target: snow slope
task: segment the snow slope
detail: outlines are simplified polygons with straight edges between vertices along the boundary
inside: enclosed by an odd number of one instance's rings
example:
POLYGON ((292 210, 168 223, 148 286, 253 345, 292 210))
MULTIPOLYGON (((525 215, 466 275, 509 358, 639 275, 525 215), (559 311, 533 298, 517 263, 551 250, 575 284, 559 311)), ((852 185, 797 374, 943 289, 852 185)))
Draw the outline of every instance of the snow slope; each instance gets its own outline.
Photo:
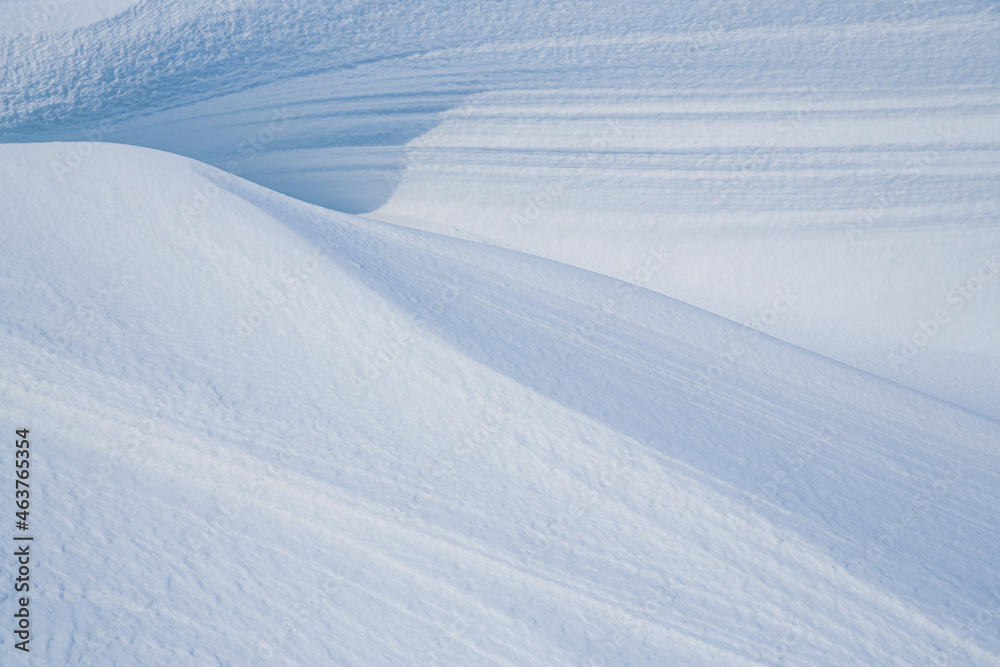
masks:
POLYGON ((641 284, 839 360, 1000 419, 1000 280, 1000 88, 949 86, 925 90, 848 92, 827 87, 787 91, 644 91, 638 101, 613 91, 500 92, 477 96, 430 133, 412 142, 410 169, 389 201, 373 217, 509 247, 635 282, 649 245, 667 246, 671 259, 641 284))
MULTIPOLYGON (((0 41, 0 141, 116 141, 185 154, 308 202, 406 225, 505 246, 634 282, 650 246, 668 246, 672 260, 641 284, 843 362, 1000 419, 999 283, 976 275, 999 251, 1000 25, 994 2, 715 2, 539 3, 526 1, 314 2, 152 0, 132 4, 98 0, 69 4, 54 0, 42 31, 16 20, 21 3, 0 4, 12 27, 0 41)), ((68 149, 55 162, 70 166, 80 158, 68 149)))
MULTIPOLYGON (((4 430, 31 427, 38 487, 36 641, 29 664, 266 664, 991 665, 1000 661, 997 525, 1000 425, 973 413, 771 338, 669 297, 549 260, 343 214, 302 203, 177 155, 118 145, 1 145, 0 373, 4 430), (51 166, 69 149, 89 154, 59 180, 51 166), (703 369, 729 358, 734 362, 706 381, 703 369)), ((3 662, 13 661, 7 632, 0 634, 3 662)), ((660 248, 653 248, 643 264, 654 272, 660 248)))

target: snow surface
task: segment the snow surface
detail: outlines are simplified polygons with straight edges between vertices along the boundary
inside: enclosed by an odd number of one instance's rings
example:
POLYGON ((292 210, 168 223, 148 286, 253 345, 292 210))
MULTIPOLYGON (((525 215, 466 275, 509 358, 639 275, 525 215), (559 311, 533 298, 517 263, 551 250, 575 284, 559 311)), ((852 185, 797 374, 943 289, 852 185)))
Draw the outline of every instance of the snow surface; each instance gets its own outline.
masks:
MULTIPOLYGON (((722 3, 338 2, 0 1, 0 333, 1 428, 32 428, 38 486, 36 638, 28 664, 1000 665, 997 509, 1000 505, 1000 282, 990 268, 999 252, 1000 26, 993 3, 722 3), (898 364, 890 354, 923 335, 927 342, 898 364)), ((1 632, 0 663, 15 662, 8 630, 1 632)), ((0 587, 0 607, 10 609, 10 581, 0 587)))
POLYGON ((993 664, 1000 654, 994 622, 965 635, 962 623, 998 607, 995 510, 1000 500, 998 423, 769 338, 668 297, 547 260, 335 213, 301 203, 181 157, 102 143, 60 184, 50 171, 65 145, 5 145, 0 152, 4 202, 2 377, 6 428, 31 424, 44 492, 36 546, 46 554, 38 576, 37 664, 78 664, 88 654, 99 664, 248 664, 256 650, 282 664, 701 664, 849 664, 926 664, 944 650, 953 664, 993 664), (695 390, 701 370, 736 346, 744 349, 738 364, 700 393, 695 390), (182 213, 193 191, 211 195, 211 208, 189 217, 182 213), (603 319, 592 314, 607 298, 615 301, 603 319))
MULTIPOLYGON (((303 200, 340 210, 528 252, 631 281, 650 245, 667 244, 673 260, 642 285, 745 324, 766 315, 768 334, 999 419, 1000 369, 995 332, 1000 322, 1000 289, 991 281, 970 299, 955 293, 999 250, 1000 22, 994 2, 689 3, 633 0, 623 4, 509 1, 340 2, 241 0, 205 4, 182 0, 139 2, 111 19, 115 5, 89 0, 74 10, 95 20, 65 32, 14 27, 0 45, 0 141, 101 140, 148 146, 190 156, 303 200), (766 313, 781 290, 792 290, 797 303, 778 319, 766 313), (934 329, 933 318, 943 309, 946 326, 934 329)), ((73 5, 52 1, 54 26, 73 5)))

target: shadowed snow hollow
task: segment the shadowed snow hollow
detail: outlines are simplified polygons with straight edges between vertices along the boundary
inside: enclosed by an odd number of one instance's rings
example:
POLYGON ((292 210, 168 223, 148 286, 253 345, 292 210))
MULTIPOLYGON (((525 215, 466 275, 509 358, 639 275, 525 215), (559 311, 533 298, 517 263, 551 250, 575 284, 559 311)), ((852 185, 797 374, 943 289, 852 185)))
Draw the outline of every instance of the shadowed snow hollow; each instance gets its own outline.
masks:
MULTIPOLYGON (((344 2, 245 0, 207 4, 183 0, 61 2, 0 4, 12 20, 0 44, 0 141, 115 141, 184 154, 314 204, 528 252, 640 284, 819 353, 999 419, 1000 355, 997 345, 1000 305, 995 256, 1000 252, 1000 108, 1000 22, 992 2, 928 3, 878 1, 756 3, 635 0, 626 3, 451 0, 344 2), (671 258, 645 275, 651 247, 671 258)), ((89 144, 67 144, 53 163, 72 166, 89 144)), ((728 368, 715 363, 700 370, 707 377, 728 368)))

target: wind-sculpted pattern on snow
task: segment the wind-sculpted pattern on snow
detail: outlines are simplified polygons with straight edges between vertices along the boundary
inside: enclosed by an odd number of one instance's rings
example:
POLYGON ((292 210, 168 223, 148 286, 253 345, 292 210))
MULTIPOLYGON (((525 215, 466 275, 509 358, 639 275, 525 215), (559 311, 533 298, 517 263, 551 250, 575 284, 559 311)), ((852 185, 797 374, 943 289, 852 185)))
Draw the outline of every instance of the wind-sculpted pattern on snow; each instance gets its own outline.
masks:
MULTIPOLYGON (((513 248, 627 280, 649 246, 670 245, 677 260, 644 286, 744 323, 766 309, 778 290, 793 288, 803 297, 794 310, 768 330, 772 335, 999 419, 1000 367, 994 336, 1000 291, 991 285, 904 365, 893 360, 981 257, 1000 251, 998 224, 1000 23, 994 3, 704 3, 635 1, 622 4, 465 1, 345 2, 230 0, 220 3, 149 0, 108 16, 115 4, 93 10, 101 20, 60 31, 58 16, 42 31, 20 22, 0 39, 0 141, 106 141, 147 146, 186 155, 313 204, 513 248)), ((62 174, 86 160, 89 143, 68 147, 52 168, 62 174)))
POLYGON ((179 157, 137 148, 101 145, 62 183, 58 203, 49 166, 63 145, 0 148, 5 257, 0 282, 5 309, 0 360, 5 421, 32 421, 47 449, 47 517, 38 539, 53 546, 39 596, 52 634, 37 656, 48 664, 592 664, 995 664, 1000 654, 993 626, 998 590, 993 511, 1000 499, 998 423, 762 335, 701 397, 685 391, 705 366, 746 336, 741 326, 640 287, 568 356, 557 352, 600 294, 614 294, 617 281, 543 259, 340 214, 303 204, 179 157), (245 338, 231 334, 287 274, 300 281, 245 338), (409 345, 359 391, 354 378, 376 351, 408 330, 409 345), (208 210, 186 219, 174 211, 216 179, 223 184, 208 210), (76 322, 66 337, 50 336, 64 322, 76 322))
POLYGON ((43 562, 32 604, 47 634, 33 651, 39 664, 986 665, 999 664, 1000 353, 996 336, 1000 306, 1000 21, 994 2, 611 2, 222 0, 17 0, 0 9, 0 394, 3 428, 30 425, 44 483, 43 562))

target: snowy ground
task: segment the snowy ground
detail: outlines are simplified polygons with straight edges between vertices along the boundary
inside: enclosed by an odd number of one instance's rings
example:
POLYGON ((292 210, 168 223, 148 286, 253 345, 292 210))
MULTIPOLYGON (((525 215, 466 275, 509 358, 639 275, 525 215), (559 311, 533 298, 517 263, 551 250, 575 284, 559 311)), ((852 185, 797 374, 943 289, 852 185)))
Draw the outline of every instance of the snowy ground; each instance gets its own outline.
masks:
MULTIPOLYGON (((1000 505, 999 190, 1000 174, 999 19, 990 3, 793 5, 480 2, 363 3, 17 2, 0 3, 0 161, 0 425, 33 430, 37 562, 32 655, 13 651, 10 629, 0 628, 0 663, 63 664, 956 665, 1000 665, 1000 589, 996 511, 1000 505)), ((7 557, 0 597, 6 618, 13 601, 7 557)))
POLYGON ((768 334, 988 415, 1000 418, 1000 370, 995 341, 1000 290, 975 275, 999 251, 1000 21, 994 3, 853 2, 832 4, 628 2, 624 7, 582 3, 479 2, 343 3, 236 1, 200 6, 185 0, 138 3, 110 20, 115 2, 93 4, 90 23, 67 33, 53 29, 87 12, 50 0, 51 16, 0 40, 0 141, 103 140, 153 147, 194 157, 294 197, 344 211, 529 252, 631 281, 649 246, 668 245, 673 259, 643 286, 743 323, 765 319, 768 334), (791 290, 797 302, 778 318, 767 312, 780 292, 791 290))

